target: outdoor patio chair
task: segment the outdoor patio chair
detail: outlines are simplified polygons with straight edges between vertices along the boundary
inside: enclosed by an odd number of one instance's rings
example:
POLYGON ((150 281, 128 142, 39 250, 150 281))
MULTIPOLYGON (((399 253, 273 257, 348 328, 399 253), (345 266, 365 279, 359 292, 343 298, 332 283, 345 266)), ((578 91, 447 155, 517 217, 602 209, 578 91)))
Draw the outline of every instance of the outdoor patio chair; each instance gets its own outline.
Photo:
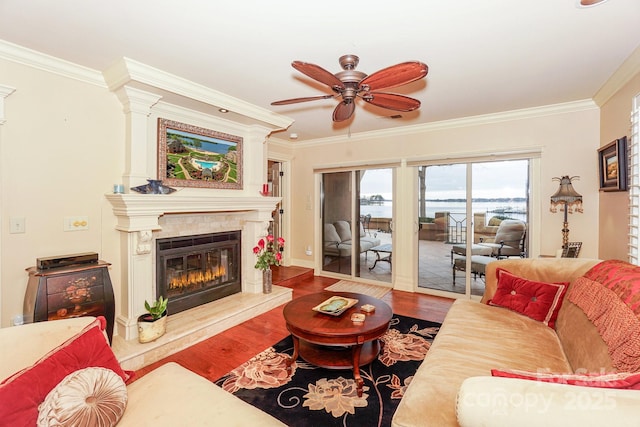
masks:
MULTIPOLYGON (((471 260, 471 271, 473 275, 474 281, 479 275, 482 279, 485 275, 486 267, 488 263, 498 260, 496 258, 489 256, 472 255, 471 260)), ((456 275, 456 270, 461 271, 465 271, 466 267, 466 257, 465 256, 456 258, 452 267, 452 271, 453 285, 455 285, 456 275)))
MULTIPOLYGON (((494 239, 482 239, 480 243, 471 245, 470 255, 492 256, 498 259, 514 256, 525 257, 524 245, 526 234, 526 222, 519 220, 507 220, 501 221, 494 239)), ((454 254, 462 256, 467 256, 467 244, 458 244, 452 246, 451 253, 451 263, 454 264, 454 254)))
POLYGON ((370 226, 371 218, 371 214, 367 214, 365 215, 361 215, 360 219, 362 224, 363 228, 368 235, 371 236, 370 226))

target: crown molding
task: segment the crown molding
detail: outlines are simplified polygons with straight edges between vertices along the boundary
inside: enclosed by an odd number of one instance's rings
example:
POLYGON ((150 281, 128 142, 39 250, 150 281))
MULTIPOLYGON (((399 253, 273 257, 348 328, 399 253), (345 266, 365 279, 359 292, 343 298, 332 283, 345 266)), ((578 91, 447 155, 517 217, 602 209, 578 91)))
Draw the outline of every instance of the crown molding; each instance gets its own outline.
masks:
POLYGON ((501 112, 440 121, 425 124, 392 128, 356 133, 348 137, 343 136, 317 139, 300 142, 292 142, 281 139, 271 139, 270 141, 296 148, 301 148, 307 146, 328 145, 342 143, 346 141, 369 141, 380 138, 389 137, 396 137, 452 129, 483 125, 508 121, 518 120, 598 109, 596 103, 592 100, 583 100, 501 112))
POLYGON ((0 125, 4 124, 6 120, 5 119, 5 113, 4 104, 5 98, 12 94, 15 90, 15 88, 9 86, 3 85, 0 84, 0 125))
POLYGON ((595 94, 593 99, 600 108, 603 105, 613 96, 626 84, 635 76, 640 72, 640 44, 632 53, 612 75, 595 94))
POLYGON ((14 44, 0 40, 0 58, 66 77, 102 87, 106 87, 104 79, 101 73, 95 70, 39 52, 14 44))
POLYGON ((278 130, 286 129, 293 123, 293 119, 287 117, 199 84, 131 59, 124 57, 103 72, 104 78, 110 90, 114 91, 124 85, 128 85, 135 82, 207 104, 219 108, 224 108, 235 114, 265 123, 278 130))
POLYGON ((127 84, 134 82, 174 94, 189 99, 198 101, 219 108, 224 108, 244 118, 265 123, 274 130, 283 130, 287 128, 293 123, 293 119, 273 112, 180 77, 146 65, 128 58, 123 58, 103 72, 98 71, 30 49, 0 39, 0 58, 73 79, 102 87, 107 87, 113 91, 127 84))
POLYGON ((276 147, 281 147, 283 148, 290 149, 296 146, 293 142, 279 138, 273 137, 269 137, 266 142, 269 146, 276 147))

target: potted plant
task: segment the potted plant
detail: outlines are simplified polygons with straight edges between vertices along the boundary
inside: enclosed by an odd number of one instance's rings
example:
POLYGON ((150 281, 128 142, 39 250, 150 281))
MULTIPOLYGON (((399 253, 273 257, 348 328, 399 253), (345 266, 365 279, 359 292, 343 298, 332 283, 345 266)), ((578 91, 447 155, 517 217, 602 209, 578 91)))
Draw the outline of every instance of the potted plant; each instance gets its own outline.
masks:
POLYGON ((149 302, 145 300, 145 307, 147 313, 140 315, 137 320, 138 326, 138 338, 140 343, 144 343, 153 341, 162 336, 166 331, 167 309, 168 299, 161 296, 155 301, 153 301, 153 305, 149 304, 149 302))

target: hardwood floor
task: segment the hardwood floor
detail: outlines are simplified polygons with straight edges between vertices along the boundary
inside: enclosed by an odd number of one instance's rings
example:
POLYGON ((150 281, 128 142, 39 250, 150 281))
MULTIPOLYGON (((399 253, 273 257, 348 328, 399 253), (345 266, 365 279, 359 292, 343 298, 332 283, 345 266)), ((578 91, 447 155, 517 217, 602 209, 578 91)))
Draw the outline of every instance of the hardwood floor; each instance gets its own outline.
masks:
MULTIPOLYGON (((173 361, 210 380, 214 381, 268 347, 289 335, 282 314, 283 306, 280 306, 166 358, 136 371, 138 378, 165 363, 173 361)), ((436 322, 442 322, 453 301, 450 299, 392 290, 381 299, 392 307, 394 313, 436 322)), ((310 293, 319 292, 339 280, 313 275, 313 270, 297 267, 281 267, 274 269, 273 280, 276 285, 293 288, 293 299, 310 293)))

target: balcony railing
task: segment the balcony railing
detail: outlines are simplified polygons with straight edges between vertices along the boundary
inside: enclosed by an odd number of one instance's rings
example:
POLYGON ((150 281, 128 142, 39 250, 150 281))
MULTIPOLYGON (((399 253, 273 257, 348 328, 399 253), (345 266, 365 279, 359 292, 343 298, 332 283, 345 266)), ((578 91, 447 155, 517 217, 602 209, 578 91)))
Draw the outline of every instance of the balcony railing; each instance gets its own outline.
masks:
POLYGON ((452 213, 448 213, 447 230, 447 237, 446 242, 454 244, 466 242, 466 214, 452 213))

